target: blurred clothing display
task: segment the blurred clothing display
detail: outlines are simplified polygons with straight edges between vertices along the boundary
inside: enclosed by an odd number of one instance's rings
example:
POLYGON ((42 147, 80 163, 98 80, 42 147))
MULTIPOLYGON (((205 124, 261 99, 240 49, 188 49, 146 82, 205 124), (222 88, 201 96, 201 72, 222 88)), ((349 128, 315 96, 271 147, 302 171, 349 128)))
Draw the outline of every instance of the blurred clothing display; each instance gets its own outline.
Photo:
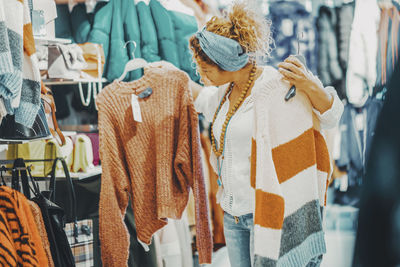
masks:
POLYGON ((394 69, 399 59, 400 35, 400 5, 395 3, 389 8, 383 8, 381 11, 381 18, 378 31, 379 40, 378 44, 377 67, 377 72, 376 87, 374 90, 374 94, 376 94, 383 91, 386 85, 393 75, 394 69))
MULTIPOLYGON (((192 58, 189 48, 189 39, 199 28, 195 17, 189 14, 194 12, 181 12, 191 8, 183 6, 177 10, 176 5, 169 4, 169 1, 161 1, 156 0, 146 1, 124 1, 120 0, 106 1, 95 1, 88 1, 97 3, 91 12, 87 11, 88 3, 75 4, 70 7, 70 13, 66 7, 59 6, 60 15, 56 22, 56 36, 71 39, 78 43, 90 42, 100 44, 104 47, 105 63, 103 75, 107 80, 112 81, 120 77, 127 62, 134 58, 142 58, 149 62, 156 62, 162 59, 168 61, 188 73, 193 81, 199 82, 199 77, 192 65, 192 58)), ((129 72, 125 80, 130 81, 140 78, 142 74, 141 70, 129 72)))
POLYGON ((314 73, 316 73, 317 65, 316 36, 316 32, 314 18, 311 13, 307 11, 305 7, 300 3, 296 1, 284 1, 280 0, 271 2, 269 8, 269 13, 268 18, 272 20, 272 24, 273 38, 275 42, 275 47, 271 54, 272 58, 266 63, 276 68, 278 63, 282 62, 284 60, 290 55, 297 54, 299 49, 299 53, 305 57, 308 68, 314 73))
POLYGON ((334 87, 340 92, 339 97, 343 99, 343 93, 336 87, 340 85, 341 80, 343 77, 343 72, 339 64, 338 48, 337 43, 337 39, 335 29, 338 20, 336 14, 335 9, 331 9, 323 5, 319 10, 319 14, 316 22, 318 33, 318 74, 321 81, 325 86, 329 85, 334 87))
POLYGON ((376 57, 377 53, 378 37, 377 33, 380 19, 380 11, 376 0, 355 0, 355 4, 354 19, 350 39, 349 56, 347 74, 347 85, 346 90, 348 99, 350 103, 361 106, 365 103, 375 84, 377 75, 376 70, 376 57))
POLYGON ((338 189, 337 188, 335 196, 335 203, 345 205, 350 205, 357 206, 359 198, 359 188, 362 186, 365 175, 365 168, 368 161, 371 145, 371 143, 375 134, 375 126, 382 107, 382 101, 371 98, 370 97, 362 107, 357 107, 351 104, 347 104, 339 124, 340 134, 340 156, 338 160, 336 160, 336 165, 342 170, 347 172, 347 182, 348 190, 338 189))

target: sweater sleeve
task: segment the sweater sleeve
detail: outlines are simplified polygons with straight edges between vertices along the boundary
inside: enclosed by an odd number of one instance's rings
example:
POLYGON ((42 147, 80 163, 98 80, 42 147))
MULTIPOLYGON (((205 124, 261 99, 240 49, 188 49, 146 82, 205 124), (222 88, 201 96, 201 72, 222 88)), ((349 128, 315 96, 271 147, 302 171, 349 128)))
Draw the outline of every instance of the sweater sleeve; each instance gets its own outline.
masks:
POLYGON ((193 104, 193 100, 188 89, 186 87, 184 91, 182 110, 179 125, 180 123, 179 141, 177 155, 175 159, 175 170, 177 170, 178 179, 183 176, 187 179, 189 184, 192 188, 195 201, 196 237, 196 241, 199 254, 199 259, 200 263, 211 263, 212 249, 212 240, 208 215, 207 197, 201 160, 198 117, 193 104))
POLYGON ((106 97, 100 94, 97 101, 99 112, 98 118, 100 143, 99 150, 102 163, 101 191, 100 195, 99 212, 100 229, 99 233, 101 244, 103 266, 126 266, 129 254, 129 237, 127 229, 124 223, 124 217, 129 199, 128 193, 129 176, 126 170, 122 141, 117 129, 117 122, 111 115, 118 111, 112 110, 113 106, 102 101, 106 97))
POLYGON ((336 91, 333 87, 329 86, 324 89, 327 90, 329 94, 331 94, 334 100, 330 109, 321 114, 319 111, 314 108, 313 107, 313 112, 316 114, 320 121, 322 130, 323 129, 329 129, 333 128, 338 124, 343 112, 344 108, 344 106, 339 97, 336 91))

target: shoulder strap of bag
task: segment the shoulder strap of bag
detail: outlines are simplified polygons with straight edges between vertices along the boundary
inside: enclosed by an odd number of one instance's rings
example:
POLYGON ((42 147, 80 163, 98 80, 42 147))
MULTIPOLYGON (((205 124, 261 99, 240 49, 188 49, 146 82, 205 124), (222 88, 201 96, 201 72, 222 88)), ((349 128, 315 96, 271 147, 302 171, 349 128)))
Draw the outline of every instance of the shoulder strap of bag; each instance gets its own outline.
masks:
POLYGON ((72 216, 72 218, 74 222, 74 235, 76 239, 78 235, 77 216, 76 196, 72 180, 70 176, 69 170, 66 162, 64 158, 56 158, 54 161, 51 174, 50 183, 50 200, 55 203, 56 191, 56 178, 57 164, 59 160, 62 163, 63 169, 66 179, 67 189, 69 197, 70 204, 72 216))
POLYGON ((21 158, 17 158, 14 162, 12 173, 12 188, 16 190, 20 191, 20 182, 19 178, 21 175, 21 180, 23 192, 23 193, 29 200, 31 197, 29 183, 26 167, 24 160, 21 158))

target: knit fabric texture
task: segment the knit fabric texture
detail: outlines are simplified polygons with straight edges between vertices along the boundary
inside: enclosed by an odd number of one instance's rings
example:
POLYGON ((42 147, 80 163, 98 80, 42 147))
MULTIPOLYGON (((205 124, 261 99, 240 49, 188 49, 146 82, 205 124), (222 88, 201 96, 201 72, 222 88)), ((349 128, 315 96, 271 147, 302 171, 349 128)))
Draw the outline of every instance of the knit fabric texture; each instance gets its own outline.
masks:
MULTIPOLYGON (((325 204, 325 200, 328 180, 331 173, 330 159, 325 139, 320 130, 320 118, 315 114, 307 96, 299 92, 294 98, 286 103, 284 99, 290 85, 281 80, 281 76, 273 67, 266 67, 268 72, 262 87, 257 87, 254 92, 255 121, 253 135, 251 161, 251 183, 255 190, 256 200, 254 216, 254 234, 255 266, 271 266, 291 267, 306 266, 312 259, 325 253, 326 249, 322 224, 322 208, 325 204)), ((333 106, 338 121, 343 109, 341 104, 342 109, 333 106)), ((336 105, 340 105, 341 101, 335 101, 336 105)))
POLYGON ((48 267, 48 259, 46 256, 40 236, 27 200, 21 193, 6 186, 1 186, 0 189, 0 245, 0 264, 3 266, 27 266, 48 267))
POLYGON ((0 82, 0 96, 4 99, 5 105, 9 114, 15 114, 15 121, 22 124, 27 127, 32 127, 40 107, 40 82, 41 78, 37 59, 29 8, 28 1, 22 1, 12 0, 10 1, 2 1, 0 4, 0 33, 1 37, 0 46, 0 82), (1 17, 4 17, 4 22, 1 21, 1 17), (10 56, 12 63, 10 65, 10 56))
POLYGON ((45 253, 47 257, 48 261, 48 265, 49 267, 53 267, 55 266, 53 261, 48 237, 47 233, 40 208, 36 203, 32 201, 28 201, 34 220, 38 230, 38 232, 41 238, 45 253))
POLYGON ((167 218, 180 219, 187 204, 190 188, 192 188, 195 200, 197 243, 200 263, 211 263, 212 241, 208 215, 207 198, 200 154, 198 118, 188 86, 189 78, 184 72, 162 68, 151 68, 145 72, 144 76, 139 80, 128 83, 115 82, 103 89, 96 99, 99 113, 100 157, 103 169, 99 209, 100 223, 100 236, 103 265, 108 266, 127 266, 129 242, 128 233, 123 221, 129 199, 131 199, 135 218, 138 239, 149 245, 153 234, 167 224, 167 218), (132 95, 150 87, 153 91, 150 96, 139 101, 143 122, 134 121, 132 111, 132 95))

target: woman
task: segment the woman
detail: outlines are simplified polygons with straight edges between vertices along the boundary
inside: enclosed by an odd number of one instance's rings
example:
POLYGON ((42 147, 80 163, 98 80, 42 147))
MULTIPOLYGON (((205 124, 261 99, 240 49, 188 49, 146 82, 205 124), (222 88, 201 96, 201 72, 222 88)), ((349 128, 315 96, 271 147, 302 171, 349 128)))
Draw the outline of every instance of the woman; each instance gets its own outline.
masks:
POLYGON ((269 24, 261 17, 242 4, 236 3, 226 17, 214 17, 198 32, 190 39, 190 46, 200 74, 207 87, 192 86, 197 111, 204 114, 205 118, 212 123, 212 164, 219 177, 218 183, 220 189, 217 198, 225 213, 224 220, 224 231, 230 260, 232 267, 269 266, 318 266, 326 249, 322 229, 322 219, 320 207, 324 206, 327 180, 330 173, 330 164, 324 137, 319 133, 320 128, 329 128, 337 123, 343 110, 343 106, 333 88, 324 88, 319 80, 295 57, 291 56, 279 65, 279 72, 271 67, 262 67, 257 65, 257 59, 269 54, 271 41, 269 24), (285 96, 292 84, 297 87, 297 95, 285 102, 285 96))

